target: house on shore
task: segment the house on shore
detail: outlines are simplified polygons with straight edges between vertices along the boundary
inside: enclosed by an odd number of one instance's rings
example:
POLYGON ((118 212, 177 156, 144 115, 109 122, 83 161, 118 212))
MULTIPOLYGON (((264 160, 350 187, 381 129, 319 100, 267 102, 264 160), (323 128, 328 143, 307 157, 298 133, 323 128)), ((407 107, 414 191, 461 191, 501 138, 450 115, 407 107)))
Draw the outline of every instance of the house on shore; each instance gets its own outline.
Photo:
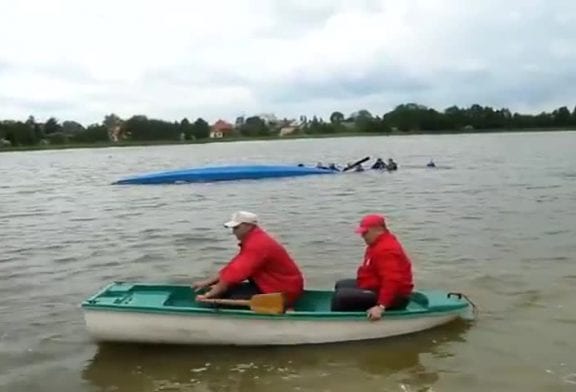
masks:
POLYGON ((234 126, 231 124, 223 120, 220 119, 214 123, 211 127, 210 134, 210 138, 223 138, 223 137, 232 135, 232 134, 234 130, 234 126))

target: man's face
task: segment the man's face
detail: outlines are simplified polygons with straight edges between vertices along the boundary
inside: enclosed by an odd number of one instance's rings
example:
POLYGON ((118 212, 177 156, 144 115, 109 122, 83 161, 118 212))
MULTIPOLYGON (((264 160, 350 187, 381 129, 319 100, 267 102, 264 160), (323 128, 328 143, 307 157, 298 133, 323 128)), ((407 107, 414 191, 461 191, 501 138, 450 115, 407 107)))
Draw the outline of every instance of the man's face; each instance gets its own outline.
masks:
POLYGON ((362 235, 363 238, 366 244, 369 245, 373 243, 382 231, 380 228, 369 228, 369 229, 365 231, 362 235))
POLYGON ((241 241, 251 229, 252 225, 244 223, 242 223, 237 226, 235 226, 232 230, 233 233, 239 241, 241 241))

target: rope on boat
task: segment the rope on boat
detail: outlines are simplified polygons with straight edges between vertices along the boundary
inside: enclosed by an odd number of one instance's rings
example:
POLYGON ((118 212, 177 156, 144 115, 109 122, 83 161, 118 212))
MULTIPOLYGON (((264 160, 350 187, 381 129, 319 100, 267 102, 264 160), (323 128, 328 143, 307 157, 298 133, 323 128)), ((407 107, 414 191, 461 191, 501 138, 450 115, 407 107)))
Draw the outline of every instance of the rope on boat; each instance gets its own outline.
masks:
POLYGON ((474 316, 476 317, 479 311, 477 305, 466 295, 462 293, 456 292, 449 292, 447 295, 448 299, 449 298, 452 296, 458 296, 458 299, 460 299, 464 298, 472 307, 474 316))

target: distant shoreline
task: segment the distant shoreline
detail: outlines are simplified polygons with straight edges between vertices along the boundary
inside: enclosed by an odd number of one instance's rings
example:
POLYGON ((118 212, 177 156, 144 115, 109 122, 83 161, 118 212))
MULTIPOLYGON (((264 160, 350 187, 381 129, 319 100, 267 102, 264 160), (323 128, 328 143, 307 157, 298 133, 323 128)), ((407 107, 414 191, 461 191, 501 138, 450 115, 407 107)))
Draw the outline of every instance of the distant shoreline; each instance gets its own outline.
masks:
POLYGON ((236 137, 178 141, 172 140, 134 141, 86 143, 75 143, 65 144, 43 145, 21 146, 0 148, 0 153, 5 152, 41 151, 48 150, 77 149, 88 149, 118 147, 164 146, 171 145, 187 145, 217 143, 226 143, 246 141, 278 141, 287 140, 312 139, 358 137, 396 136, 437 135, 457 135, 466 134, 470 135, 504 133, 524 133, 547 132, 571 132, 576 131, 576 128, 529 128, 507 129, 469 130, 423 131, 394 132, 388 133, 377 133, 373 132, 367 133, 352 132, 344 133, 310 134, 305 134, 281 136, 249 137, 236 137))

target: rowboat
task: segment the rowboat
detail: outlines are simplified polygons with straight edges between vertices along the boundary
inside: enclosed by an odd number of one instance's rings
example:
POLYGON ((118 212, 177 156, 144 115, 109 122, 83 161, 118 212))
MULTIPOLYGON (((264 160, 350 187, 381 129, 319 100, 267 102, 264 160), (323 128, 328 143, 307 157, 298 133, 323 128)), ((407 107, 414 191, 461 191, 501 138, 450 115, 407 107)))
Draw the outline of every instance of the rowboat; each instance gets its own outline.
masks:
POLYGON ((471 309, 469 300, 461 294, 430 290, 414 291, 406 310, 387 310, 379 321, 368 321, 365 312, 335 312, 330 310, 332 290, 306 290, 291 310, 278 314, 266 314, 249 308, 201 303, 195 301, 196 292, 188 285, 154 283, 113 282, 83 301, 81 305, 87 330, 92 339, 98 342, 119 342, 190 345, 237 345, 241 346, 298 345, 345 342, 384 338, 413 333, 437 327, 460 318, 466 319, 471 309))
POLYGON ((247 180, 251 180, 273 178, 296 177, 301 176, 334 174, 334 171, 326 169, 311 167, 283 165, 239 165, 237 166, 214 166, 183 169, 155 172, 132 176, 115 181, 112 185, 159 184, 194 183, 247 180))

